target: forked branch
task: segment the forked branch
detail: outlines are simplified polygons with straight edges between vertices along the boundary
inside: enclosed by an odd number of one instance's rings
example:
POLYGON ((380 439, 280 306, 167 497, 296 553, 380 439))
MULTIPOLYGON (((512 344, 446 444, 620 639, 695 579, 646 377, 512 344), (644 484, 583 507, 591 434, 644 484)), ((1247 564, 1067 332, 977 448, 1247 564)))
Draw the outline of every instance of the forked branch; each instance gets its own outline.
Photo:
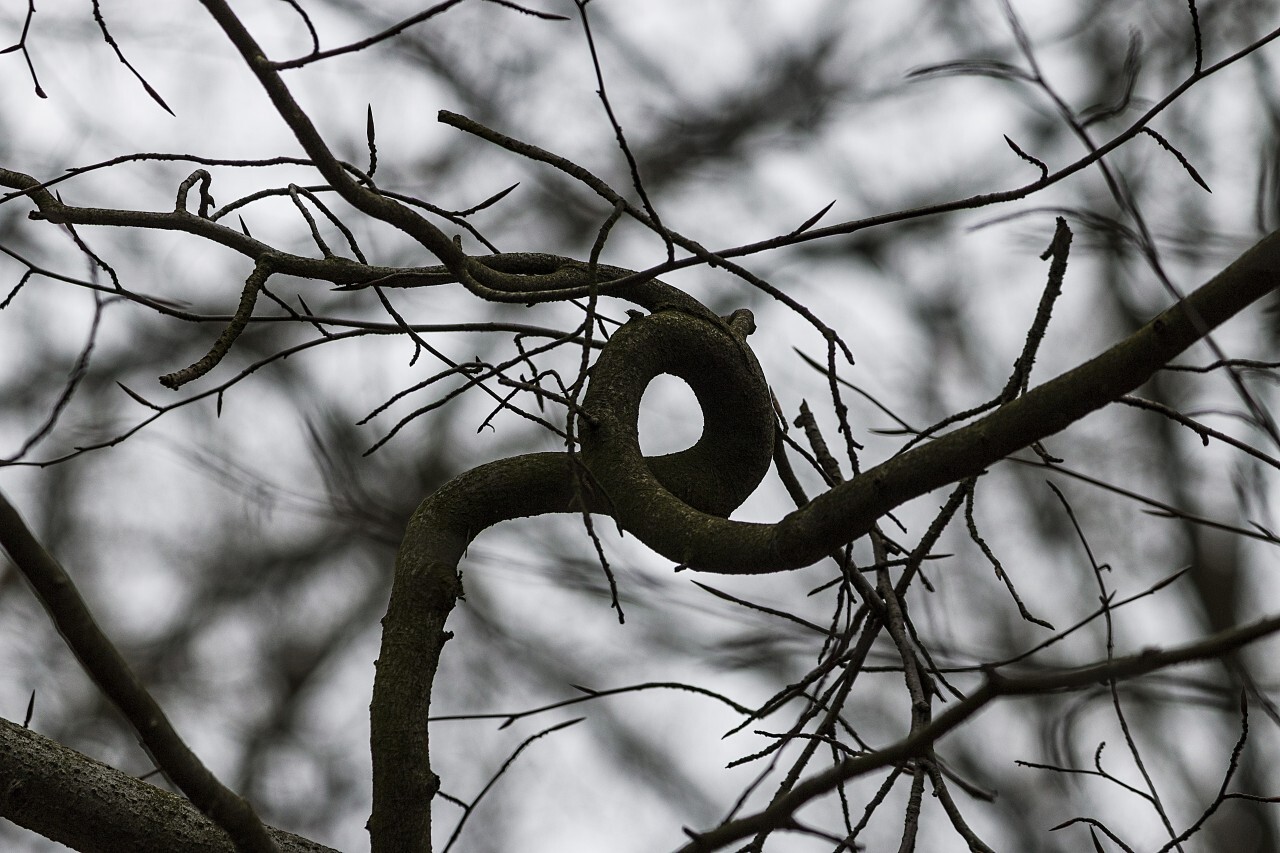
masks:
MULTIPOLYGON (((589 488, 578 489, 590 511, 607 514, 654 550, 688 568, 726 573, 772 572, 805 567, 865 534, 887 512, 936 488, 973 477, 1008 454, 1042 440, 1142 385, 1165 363, 1280 283, 1280 232, 1262 240, 1211 281, 1096 358, 1008 402, 979 421, 913 449, 835 487, 774 524, 735 522, 726 517, 758 484, 773 451, 774 425, 769 391, 742 333, 682 311, 664 310, 631 321, 613 336, 595 363, 583 409, 592 419, 580 437, 589 488), (681 376, 694 388, 706 424, 702 440, 688 454, 646 459, 641 455, 636 427, 640 400, 649 382, 662 372, 681 376)), ((565 454, 532 454, 494 462, 463 474, 426 499, 412 520, 399 554, 372 704, 375 800, 372 828, 375 852, 429 850, 429 802, 439 784, 429 769, 427 728, 432 680, 447 633, 443 625, 461 589, 456 567, 470 540, 486 527, 509 518, 576 510, 574 478, 583 475, 565 454)), ((800 786, 768 812, 693 843, 687 850, 706 849, 748 835, 811 798, 858 774, 913 755, 999 695, 1022 694, 1046 686, 991 676, 983 688, 889 752, 848 761, 800 786)), ((1203 654, 1198 648, 1163 659, 1145 656, 1115 665, 1134 674, 1203 654)), ((1278 627, 1262 622, 1245 633, 1213 641, 1243 643, 1278 627)), ((1076 684, 1089 669, 1064 677, 1061 687, 1076 684)))

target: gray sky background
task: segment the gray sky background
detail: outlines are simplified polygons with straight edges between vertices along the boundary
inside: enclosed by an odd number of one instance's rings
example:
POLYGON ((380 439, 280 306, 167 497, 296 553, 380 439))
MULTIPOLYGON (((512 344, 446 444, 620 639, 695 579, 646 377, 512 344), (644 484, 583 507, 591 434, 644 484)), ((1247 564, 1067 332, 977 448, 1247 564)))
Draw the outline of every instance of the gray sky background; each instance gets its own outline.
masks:
MULTIPOLYGON (((171 412, 118 446, 57 466, 0 469, 0 484, 76 575, 103 622, 152 679, 171 717, 217 774, 248 791, 270 820, 347 851, 367 850, 367 713, 380 605, 399 520, 430 487, 480 462, 560 443, 507 412, 477 432, 494 404, 476 393, 413 423, 371 458, 359 454, 430 395, 418 393, 362 427, 354 421, 441 366, 400 339, 367 337, 326 345, 267 368, 212 399, 171 412), (344 512, 335 485, 348 485, 369 516, 344 512), (307 427, 343 462, 327 471, 307 427), (288 661, 307 659, 305 675, 289 680, 288 661)), ((666 223, 715 249, 788 233, 834 199, 823 225, 1023 185, 1037 176, 1002 136, 1058 169, 1083 154, 1039 92, 977 76, 907 79, 920 66, 982 56, 1020 62, 999 2, 607 2, 589 5, 610 97, 666 223), (741 107, 750 130, 715 123, 741 107)), ((448 108, 567 157, 629 191, 627 170, 599 101, 579 23, 540 21, 491 3, 468 2, 392 41, 288 73, 288 83, 337 153, 364 165, 366 108, 376 117, 380 185, 464 209, 519 181, 516 191, 472 221, 502 249, 585 256, 608 209, 552 171, 435 122, 448 108)), ((437 713, 511 711, 572 696, 572 683, 601 688, 658 679, 698 682, 752 705, 808 669, 814 638, 703 593, 692 579, 825 622, 831 602, 805 592, 832 576, 831 566, 763 578, 690 577, 599 523, 629 618, 618 626, 579 519, 542 517, 485 533, 462 566, 468 592, 436 687, 437 713)), ((998 393, 1021 347, 1048 271, 1041 259, 1059 208, 1119 217, 1095 168, 1020 202, 894 225, 751 257, 744 264, 836 327, 857 359, 840 374, 919 428, 998 393)), ((533 717, 500 732, 493 721, 440 723, 432 738, 447 791, 473 797, 518 742, 547 725, 585 712, 588 721, 531 747, 471 819, 458 849, 663 851, 681 844, 680 826, 711 826, 759 769, 723 767, 768 742, 750 733, 719 739, 735 718, 701 698, 651 691, 533 717)), ((120 48, 177 114, 161 111, 108 49, 85 6, 39 3, 27 44, 47 100, 37 98, 19 53, 0 56, 0 164, 41 178, 138 150, 255 159, 301 151, 199 4, 118 1, 102 7, 120 48)), ((1108 160, 1130 182, 1174 283, 1190 290, 1278 223, 1260 183, 1277 145, 1267 121, 1276 47, 1200 83, 1153 125, 1183 149, 1214 190, 1205 194, 1150 137, 1131 140, 1108 160)), ((998 849, 1083 812, 1125 827, 1138 850, 1167 839, 1156 815, 1114 789, 1014 767, 1014 759, 1087 765, 1103 739, 1121 777, 1133 778, 1106 701, 1060 707, 1005 701, 974 721, 951 754, 965 773, 1006 794, 993 806, 964 802, 973 827, 998 849)), ((1015 2, 1047 77, 1075 110, 1118 93, 1129 31, 1145 36, 1133 110, 1094 128, 1106 140, 1190 72, 1186 4, 1015 2)), ((46 460, 127 429, 147 415, 114 382, 160 403, 197 393, 308 331, 253 326, 244 350, 176 397, 154 379, 199 357, 220 331, 115 303, 104 312, 92 379, 26 461, 46 460)), ((1107 410, 1049 444, 1080 471, 1162 498, 1175 465, 1207 516, 1267 526, 1274 474, 1184 434, 1161 446, 1140 414, 1107 410)), ((109 717, 10 567, 0 565, 0 714, 17 719, 36 690, 35 728, 134 773, 147 761, 109 717)), ((1030 609, 1065 627, 1097 608, 1097 586, 1041 473, 1004 464, 983 479, 978 518, 1030 609)), ((93 320, 93 299, 83 287, 36 276, 0 315, 0 456, 13 454, 47 417, 93 320)), ((1169 298, 1143 261, 1079 215, 1066 286, 1032 377, 1038 383, 1100 351, 1128 331, 1116 301, 1154 313, 1169 298)), ((930 594, 913 590, 916 619, 953 665, 997 658, 1041 640, 956 524, 930 594)), ((1135 722, 1177 813, 1185 819, 1216 786, 1235 733, 1217 692, 1158 679, 1135 722)), ((250 266, 244 258, 186 235, 79 229, 130 288, 205 313, 229 314, 250 266)), ((796 354, 825 358, 822 338, 804 320, 721 272, 696 267, 668 279, 724 312, 750 304, 760 321, 753 343, 787 417, 807 399, 834 448, 840 446, 826 381, 796 354)), ((1119 598, 1134 594, 1186 564, 1187 531, 1113 494, 1061 481, 1119 598)), ((96 171, 59 186, 66 202, 167 211, 191 164, 137 163, 96 171)), ((411 322, 513 321, 568 328, 580 315, 564 306, 496 307, 453 289, 393 292, 411 322)), ((1183 582, 1117 616, 1118 653, 1204 634, 1202 608, 1183 582)), ((0 246, 77 280, 94 275, 65 233, 0 204, 0 246)), ((1203 3, 1206 60, 1216 61, 1280 22, 1274 3, 1203 3)), ((900 675, 866 673, 849 713, 869 743, 889 744, 906 725, 900 675)), ((305 4, 327 48, 368 35, 419 5, 322 0, 305 4)), ((237 10, 274 59, 305 54, 308 33, 287 3, 239 2, 237 10)), ((1274 546, 1227 540, 1241 567, 1239 621, 1275 610, 1274 546)), ((697 438, 689 400, 669 387, 646 402, 645 449, 665 453, 697 438)), ((317 253, 294 207, 276 197, 238 211, 254 236, 291 251, 317 253)), ((1254 441, 1229 383, 1220 377, 1178 386, 1184 409, 1254 441)), ((277 292, 326 316, 386 320, 374 298, 289 280, 277 292)), ((850 418, 867 465, 902 446, 884 412, 850 392, 850 418)), ((372 260, 401 264, 430 263, 405 237, 339 209, 372 260)), ((301 167, 214 170, 216 202, 314 176, 301 167)), ((1274 358, 1269 318, 1255 309, 1216 337, 1229 356, 1274 358)), ((456 361, 514 352, 510 335, 441 333, 429 340, 456 361)), ((640 269, 664 258, 660 240, 620 225, 604 260, 640 269)), ((734 517, 772 522, 792 508, 775 476, 734 517)), ((1082 664, 1104 652, 1100 630, 1059 644, 1043 661, 1082 664)), ((931 494, 896 513, 915 541, 942 498, 931 494)), ((960 849, 941 813, 926 821, 920 849, 960 849)), ((888 805, 866 839, 882 849, 900 832, 900 812, 888 805)), ((15 1, 0 7, 0 46, 17 39, 26 9, 15 1)), ((0 297, 20 280, 24 265, 0 255, 0 297)), ((1258 722, 1255 748, 1274 759, 1275 726, 1258 722)), ((0 834, 9 849, 44 850, 30 835, 0 834)), ((825 849, 809 841, 780 836, 774 850, 825 849)), ((577 351, 542 361, 572 375, 577 351)), ((447 834, 457 814, 442 802, 436 821, 447 834)), ((529 4, 573 16, 571 2, 529 4)), ((1259 680, 1275 675, 1259 647, 1259 680)), ((1082 835, 1047 841, 1082 850, 1082 835)))

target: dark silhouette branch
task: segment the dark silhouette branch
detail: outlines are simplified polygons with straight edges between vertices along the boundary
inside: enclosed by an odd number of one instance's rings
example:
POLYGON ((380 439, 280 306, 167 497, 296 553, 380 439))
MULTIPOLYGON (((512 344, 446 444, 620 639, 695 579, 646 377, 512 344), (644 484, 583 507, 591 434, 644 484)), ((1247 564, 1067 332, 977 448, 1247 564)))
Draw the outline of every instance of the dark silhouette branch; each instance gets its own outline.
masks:
POLYGON ((174 390, 189 382, 204 376, 221 362, 250 320, 258 295, 272 272, 270 263, 261 259, 246 280, 239 305, 230 322, 205 356, 190 366, 160 377, 160 383, 174 390))
POLYGON ((595 282, 576 267, 562 267, 545 274, 517 275, 502 273, 469 256, 443 231, 405 204, 354 181, 339 159, 334 155, 310 118, 294 98, 275 65, 224 0, 201 0, 240 54, 266 92, 274 107, 324 178, 342 198, 362 213, 389 224, 416 240, 444 264, 462 285, 479 297, 497 302, 524 303, 585 297, 595 282))
POLYGON ((59 632, 96 685, 124 715, 161 771, 186 795, 199 810, 224 830, 241 853, 273 853, 277 849, 251 806, 219 782, 179 736, 156 701, 136 677, 126 661, 97 624, 68 574, 35 538, 13 505, 0 493, 0 543, 31 586, 59 632))
MULTIPOLYGON (((583 408, 593 423, 581 431, 582 456, 593 488, 580 490, 591 511, 607 513, 654 550, 690 568, 727 573, 755 573, 794 569, 813 563, 870 531, 878 519, 902 503, 939 487, 974 477, 1007 455, 1047 437, 1136 388, 1201 337, 1280 283, 1280 232, 1264 239, 1211 281, 1096 358, 1008 402, 979 421, 901 455, 840 484, 775 524, 734 522, 725 517, 749 492, 721 500, 716 491, 742 472, 745 461, 727 465, 721 452, 752 460, 756 448, 772 456, 774 423, 768 386, 741 371, 744 363, 758 372, 745 341, 699 316, 666 310, 633 320, 615 333, 596 362, 583 408), (664 371, 687 379, 698 397, 706 425, 699 446, 708 454, 702 464, 663 469, 672 457, 645 459, 640 452, 636 428, 640 398, 651 379, 664 371)), ((429 768, 427 726, 432 678, 448 633, 442 627, 461 589, 456 567, 470 540, 486 527, 509 518, 575 510, 572 484, 579 473, 564 454, 531 454, 491 463, 463 474, 425 500, 411 522, 399 554, 372 705, 375 811, 371 825, 375 851, 427 850, 429 803, 439 784, 429 768)), ((1010 681, 992 675, 983 689, 923 727, 905 744, 930 743, 998 694, 1031 692, 1037 680, 1010 681)), ((770 806, 769 819, 733 839, 787 824, 774 809, 803 795, 820 793, 806 782, 770 806)), ((879 755, 841 767, 885 766, 879 755)), ((834 785, 856 773, 818 776, 834 785)))
MULTIPOLYGON (((440 784, 430 767, 428 728, 431 686, 443 647, 450 636, 443 625, 462 591, 457 566, 471 540, 486 528, 505 520, 554 512, 588 511, 610 515, 614 496, 603 496, 569 453, 534 453, 496 461, 461 474, 427 498, 413 515, 398 554, 371 705, 374 803, 370 826, 373 853, 404 853, 430 850, 430 803, 440 784)), ((772 463, 774 416, 765 378, 744 340, 751 319, 737 314, 732 323, 665 309, 631 321, 615 332, 594 368, 583 409, 603 412, 595 398, 631 391, 633 396, 591 429, 638 446, 636 427, 640 395, 653 377, 668 372, 688 381, 705 413, 703 437, 689 450, 645 460, 646 468, 686 505, 726 516, 753 492, 772 463)))
POLYGON ((904 739, 884 749, 842 761, 796 785, 795 789, 762 811, 722 825, 705 833, 690 833, 692 841, 679 849, 679 853, 706 853, 767 829, 788 825, 793 814, 809 802, 834 790, 843 782, 884 767, 893 766, 928 753, 942 736, 953 730, 1000 697, 1024 696, 1090 688, 1111 680, 1126 680, 1181 664, 1221 658, 1247 644, 1280 632, 1280 616, 1272 616, 1242 627, 1216 633, 1201 640, 1170 650, 1147 649, 1134 655, 1110 659, 1090 665, 1015 677, 989 671, 980 687, 904 739))
MULTIPOLYGON (((477 297, 510 304, 589 298, 585 329, 590 331, 598 296, 618 296, 648 309, 616 332, 590 370, 591 384, 577 403, 587 370, 558 396, 541 390, 542 373, 512 385, 564 402, 571 414, 563 437, 581 452, 532 454, 500 460, 464 473, 427 498, 411 520, 398 556, 371 707, 374 801, 369 825, 374 853, 430 850, 430 804, 440 785, 430 766, 428 735, 430 695, 451 609, 462 591, 457 566, 473 537, 501 520, 552 512, 604 514, 682 568, 740 574, 792 570, 841 552, 895 508, 944 485, 971 482, 987 468, 1130 393, 1164 365, 1280 283, 1280 235, 1269 235, 1219 275, 1101 355, 1035 389, 1025 390, 1034 351, 1065 272, 1065 244, 1054 255, 1057 268, 1014 378, 983 419, 907 450, 862 474, 836 387, 834 355, 839 339, 809 309, 728 260, 882 225, 1023 198, 1092 165, 1142 131, 1151 119, 1199 81, 1280 36, 1280 29, 1205 70, 1196 29, 1196 71, 1128 128, 1056 173, 1014 146, 1015 151, 1041 168, 1041 179, 1015 188, 818 228, 815 217, 796 231, 715 253, 663 226, 649 201, 637 208, 594 175, 565 159, 446 111, 440 120, 566 172, 665 239, 668 262, 642 273, 596 264, 604 232, 589 264, 547 254, 472 256, 411 204, 436 212, 424 203, 378 190, 371 180, 374 152, 371 119, 369 176, 336 158, 282 79, 280 70, 371 45, 456 4, 448 0, 365 41, 322 53, 312 25, 312 54, 283 63, 270 60, 225 0, 201 0, 246 63, 326 184, 315 189, 289 188, 325 257, 316 259, 284 253, 216 221, 210 212, 209 175, 199 171, 183 185, 175 211, 155 212, 81 208, 65 204, 31 176, 0 169, 0 183, 33 200, 33 218, 70 226, 87 224, 183 231, 237 250, 256 261, 236 313, 206 358, 161 380, 174 387, 203 375, 220 361, 248 322, 265 279, 276 273, 332 282, 350 289, 459 283, 477 297), (702 264, 724 267, 808 317, 827 338, 828 374, 855 476, 841 483, 835 465, 827 465, 830 489, 774 524, 732 522, 727 516, 754 490, 774 458, 775 424, 771 394, 746 340, 749 322, 721 319, 692 297, 653 278, 656 273, 702 264), (685 453, 645 459, 635 433, 640 400, 650 380, 663 372, 683 377, 694 389, 706 424, 702 440, 685 453), (442 267, 377 268, 364 262, 353 236, 314 193, 332 191, 357 210, 414 238, 442 267), (343 231, 357 260, 338 258, 323 242, 302 194, 343 231), (188 212, 184 195, 199 181, 199 212, 188 212), (675 259, 676 244, 693 256, 675 259)), ((1280 629, 1280 621, 1269 620, 1171 652, 1152 652, 1082 668, 1014 678, 989 670, 980 689, 936 717, 920 711, 909 736, 887 750, 855 756, 805 780, 798 762, 769 808, 696 837, 690 850, 709 849, 780 828, 798 828, 796 810, 855 776, 916 758, 914 803, 920 802, 935 742, 999 696, 1074 689, 1224 652, 1280 629)), ((204 809, 221 820, 241 849, 270 850, 271 841, 248 806, 218 784, 188 751, 96 626, 63 573, 0 497, 0 538, 38 591, 59 628, 100 685, 134 723, 160 766, 204 809)), ((880 595, 855 571, 847 583, 864 594, 863 613, 889 623, 918 706, 926 705, 924 673, 936 671, 926 653, 917 661, 907 612, 889 613, 943 528, 972 487, 958 490, 895 589, 882 569, 880 595)), ((821 735, 838 714, 852 682, 852 674, 832 687, 808 713, 826 712, 821 735)), ((847 666, 856 675, 879 627, 868 622, 847 666)), ((884 538, 876 533, 876 565, 889 565, 884 538)), ((400 332, 413 332, 378 291, 400 332)), ((111 292, 151 305, 117 285, 111 292)), ((934 789, 945 798, 941 776, 934 774, 934 789)))
MULTIPOLYGON (((644 461, 637 452, 583 435, 583 453, 590 470, 613 501, 620 524, 665 557, 701 570, 729 573, 758 573, 787 570, 809 565, 868 532, 877 520, 897 506, 947 484, 975 476, 1010 453, 1042 440, 1139 387, 1164 365, 1213 329, 1280 285, 1280 231, 1263 239, 1217 276, 1101 355, 1031 390, 974 423, 889 460, 824 493, 774 524, 736 522, 702 513, 674 498, 644 471, 644 461)), ((614 401, 600 400, 608 408, 614 401)))
MULTIPOLYGON (((82 853, 231 853, 236 850, 226 833, 184 798, 127 774, 5 719, 0 719, 0 817, 82 853)), ((297 835, 267 826, 266 832, 281 853, 338 853, 333 849, 297 835)))
POLYGON ((412 275, 413 268, 381 267, 367 265, 343 257, 310 258, 281 251, 242 232, 180 208, 167 212, 126 210, 110 208, 84 208, 63 203, 31 176, 0 167, 0 185, 22 191, 35 203, 37 209, 28 215, 32 218, 65 225, 91 225, 184 232, 230 248, 256 261, 270 259, 274 272, 340 284, 366 283, 381 277, 412 275))

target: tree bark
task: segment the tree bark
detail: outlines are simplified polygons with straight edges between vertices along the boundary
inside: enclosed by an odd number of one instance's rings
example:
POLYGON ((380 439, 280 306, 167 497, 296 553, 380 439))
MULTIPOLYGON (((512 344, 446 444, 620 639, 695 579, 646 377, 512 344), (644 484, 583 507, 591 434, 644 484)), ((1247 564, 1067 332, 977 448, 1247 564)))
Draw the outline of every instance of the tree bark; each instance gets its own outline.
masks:
MULTIPOLYGON (((175 853, 234 853, 235 849, 226 833, 203 815, 186 799, 140 780, 7 720, 0 719, 0 817, 82 853, 175 853)), ((331 848, 275 828, 266 828, 281 853, 338 853, 331 848)))

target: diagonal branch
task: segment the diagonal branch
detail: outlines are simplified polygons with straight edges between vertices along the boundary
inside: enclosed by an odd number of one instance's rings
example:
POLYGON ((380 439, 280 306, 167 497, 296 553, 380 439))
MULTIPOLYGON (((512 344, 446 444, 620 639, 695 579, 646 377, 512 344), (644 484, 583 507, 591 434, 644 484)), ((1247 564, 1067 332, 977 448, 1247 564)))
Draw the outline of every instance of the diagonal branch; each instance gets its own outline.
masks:
POLYGON ((330 149, 311 119, 297 102, 276 67, 225 0, 200 0, 236 48, 267 94, 274 107, 324 178, 342 198, 358 210, 398 229, 417 241, 444 264, 462 285, 479 297, 493 301, 523 303, 549 298, 562 299, 586 295, 592 281, 572 270, 556 270, 547 274, 517 275, 502 273, 470 257, 439 228, 405 204, 357 183, 330 149))
MULTIPOLYGON (((665 557, 701 570, 729 573, 764 573, 808 566, 868 532, 877 520, 897 506, 947 484, 978 475, 1005 456, 1049 436, 1138 388, 1163 366, 1210 331, 1280 285, 1280 232, 1274 232, 1250 249, 1216 277, 1099 356, 1035 388, 970 425, 897 456, 832 489, 773 524, 736 522, 702 513, 677 500, 648 474, 638 450, 583 432, 583 455, 593 474, 613 501, 620 524, 665 557)), ((600 393, 587 411, 603 420, 635 390, 614 384, 614 393, 600 393)))
POLYGON ((724 824, 706 833, 693 834, 690 843, 680 848, 679 853, 703 853, 723 847, 739 839, 750 837, 762 829, 786 825, 797 810, 814 799, 835 790, 841 783, 883 767, 898 765, 907 760, 926 754, 940 738, 978 713, 999 697, 1024 696, 1090 688, 1107 681, 1129 679, 1190 662, 1218 659, 1250 643, 1280 632, 1280 616, 1271 616, 1248 625, 1213 634, 1198 641, 1169 650, 1146 649, 1128 657, 1114 658, 1082 667, 1043 672, 1027 676, 1007 677, 990 670, 980 687, 904 739, 884 749, 847 759, 797 785, 794 790, 762 811, 724 824))
POLYGON ((241 853, 273 853, 277 849, 250 804, 222 785, 182 740, 161 709, 99 626, 67 573, 36 539, 14 507, 0 493, 0 543, 31 586, 60 633, 91 678, 130 723, 161 771, 184 793, 198 809, 224 830, 241 853))
MULTIPOLYGON (((235 849, 227 835, 184 798, 100 762, 8 720, 0 719, 0 817, 74 850, 90 853, 175 853, 232 853, 235 849)), ((338 853, 327 846, 269 826, 267 831, 282 853, 338 853)))
MULTIPOLYGON (((880 517, 903 503, 946 484, 968 480, 1011 453, 1048 436, 1135 389, 1200 338, 1280 283, 1280 234, 1265 238, 1212 280, 1098 357, 1012 400, 975 423, 911 450, 840 484, 774 524, 735 522, 725 517, 754 489, 758 479, 732 483, 772 457, 774 422, 770 394, 743 334, 675 309, 634 318, 614 333, 591 370, 591 381, 581 407, 588 416, 579 435, 590 488, 573 488, 578 464, 566 454, 531 454, 493 462, 459 476, 425 500, 409 524, 398 558, 372 703, 375 806, 370 824, 375 852, 429 849, 430 801, 439 787, 429 763, 427 726, 432 680, 448 633, 443 626, 461 590, 457 567, 469 542, 486 527, 511 518, 584 509, 609 515, 648 546, 685 567, 727 573, 760 573, 805 567, 870 531, 880 517), (681 376, 693 387, 704 415, 703 458, 689 465, 674 457, 643 458, 636 429, 640 399, 650 381, 661 372, 681 376), (733 494, 716 496, 727 485, 733 494)), ((743 838, 786 821, 799 805, 863 771, 914 755, 998 695, 1085 684, 1077 674, 1063 681, 1007 680, 992 674, 979 692, 926 725, 893 752, 852 760, 779 798, 756 822, 735 822, 743 838)), ((1152 671, 1146 656, 1135 661, 1116 661, 1116 677, 1152 671)), ((1245 640, 1280 628, 1280 617, 1245 640)))

